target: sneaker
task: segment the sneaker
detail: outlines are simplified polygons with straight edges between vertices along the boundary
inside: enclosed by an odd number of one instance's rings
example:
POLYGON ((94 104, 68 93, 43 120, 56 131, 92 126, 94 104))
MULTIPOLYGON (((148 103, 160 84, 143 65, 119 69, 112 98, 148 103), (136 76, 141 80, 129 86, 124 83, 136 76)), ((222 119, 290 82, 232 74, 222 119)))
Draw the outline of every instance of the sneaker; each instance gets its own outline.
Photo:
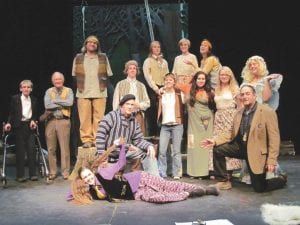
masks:
POLYGON ((180 180, 180 177, 178 176, 174 176, 173 179, 176 180, 180 180))
POLYGON ((32 181, 38 181, 38 177, 36 176, 31 176, 30 179, 32 181))
POLYGON ((223 182, 219 182, 215 184, 216 187, 221 190, 228 190, 232 188, 232 185, 230 181, 225 181, 223 182))

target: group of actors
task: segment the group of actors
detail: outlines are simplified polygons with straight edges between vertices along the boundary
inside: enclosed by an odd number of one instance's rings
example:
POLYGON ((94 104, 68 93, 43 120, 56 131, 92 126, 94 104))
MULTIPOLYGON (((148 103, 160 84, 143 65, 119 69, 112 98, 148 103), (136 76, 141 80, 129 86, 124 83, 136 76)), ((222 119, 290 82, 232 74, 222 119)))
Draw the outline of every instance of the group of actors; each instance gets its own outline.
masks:
MULTIPOLYGON (((86 38, 80 53, 74 57, 72 75, 76 84, 77 105, 80 124, 79 131, 83 149, 95 148, 95 161, 91 167, 80 167, 77 177, 72 181, 70 194, 68 200, 82 204, 89 203, 94 199, 105 199, 109 200, 122 199, 135 199, 158 203, 179 201, 192 197, 207 195, 218 195, 220 190, 232 189, 231 179, 233 170, 242 170, 244 177, 249 177, 247 183, 252 185, 255 192, 262 192, 283 188, 288 180, 286 174, 279 174, 270 177, 265 175, 275 172, 279 165, 277 161, 280 148, 280 135, 276 110, 279 104, 279 89, 283 78, 281 74, 269 74, 265 60, 259 56, 252 56, 246 62, 241 74, 243 82, 239 85, 232 70, 227 66, 223 66, 218 58, 213 54, 211 41, 204 39, 200 45, 201 60, 199 64, 196 56, 188 51, 192 43, 184 37, 178 43, 181 54, 175 58, 172 72, 169 71, 168 62, 164 59, 159 41, 150 42, 149 53, 143 64, 143 73, 147 84, 137 81, 137 77, 140 72, 138 62, 134 60, 126 61, 124 73, 127 77, 116 84, 113 95, 113 110, 105 115, 106 102, 108 95, 107 88, 109 77, 113 75, 108 58, 100 49, 100 43, 97 37, 92 35, 86 38), (179 181, 183 174, 181 149, 184 132, 187 139, 187 175, 194 179, 206 177, 220 181, 211 186, 197 185, 179 181), (159 133, 158 147, 145 139, 145 135, 151 136, 159 133), (167 152, 171 148, 171 175, 173 180, 167 179, 168 164, 167 152), (124 168, 130 160, 131 171, 127 173, 124 168)), ((47 115, 45 119, 45 134, 49 160, 50 180, 54 180, 58 174, 56 153, 58 142, 61 154, 61 173, 64 179, 68 179, 70 172, 70 119, 74 96, 72 89, 64 86, 64 74, 55 71, 52 75, 53 86, 46 91, 44 98, 44 104, 47 115)), ((16 137, 16 177, 19 182, 26 182, 24 166, 25 151, 27 154, 30 180, 38 180, 35 165, 34 134, 38 115, 36 107, 36 98, 30 95, 33 85, 30 80, 25 80, 20 83, 21 94, 12 97, 8 121, 4 127, 6 132, 12 130, 16 137)))

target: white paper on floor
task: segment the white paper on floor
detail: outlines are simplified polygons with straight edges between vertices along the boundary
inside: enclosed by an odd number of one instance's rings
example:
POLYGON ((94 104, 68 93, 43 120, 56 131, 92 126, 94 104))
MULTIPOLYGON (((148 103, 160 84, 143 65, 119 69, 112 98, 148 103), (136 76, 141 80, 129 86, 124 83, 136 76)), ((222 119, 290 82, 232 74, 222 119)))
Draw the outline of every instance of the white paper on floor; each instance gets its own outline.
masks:
MULTIPOLYGON (((214 220, 204 221, 205 223, 205 225, 235 225, 228 220, 226 219, 217 219, 219 220, 214 220)), ((200 224, 196 221, 194 222, 175 222, 175 225, 198 225, 200 224)))

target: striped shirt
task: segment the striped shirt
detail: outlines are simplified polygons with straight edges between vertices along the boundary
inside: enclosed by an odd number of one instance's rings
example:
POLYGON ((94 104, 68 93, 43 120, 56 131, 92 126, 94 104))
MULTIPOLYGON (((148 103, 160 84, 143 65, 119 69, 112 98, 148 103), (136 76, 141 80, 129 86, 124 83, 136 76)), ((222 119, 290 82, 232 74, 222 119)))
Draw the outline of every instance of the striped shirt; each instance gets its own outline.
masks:
MULTIPOLYGON (((96 144, 97 150, 96 155, 98 156, 102 154, 107 148, 113 145, 113 142, 121 137, 123 137, 127 144, 131 144, 147 152, 148 147, 153 144, 145 140, 143 134, 134 114, 127 118, 122 114, 120 109, 109 112, 103 118, 99 124, 96 136, 96 144)), ((112 154, 113 156, 118 157, 120 149, 118 146, 112 154)))

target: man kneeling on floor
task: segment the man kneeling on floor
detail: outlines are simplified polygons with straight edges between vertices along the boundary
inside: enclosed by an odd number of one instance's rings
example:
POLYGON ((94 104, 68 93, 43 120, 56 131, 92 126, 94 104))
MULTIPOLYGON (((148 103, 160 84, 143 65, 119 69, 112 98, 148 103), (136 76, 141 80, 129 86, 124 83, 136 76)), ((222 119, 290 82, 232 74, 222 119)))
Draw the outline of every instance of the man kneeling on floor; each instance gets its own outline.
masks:
MULTIPOLYGON (((154 175, 159 176, 158 166, 157 165, 156 152, 155 148, 153 144, 145 140, 139 124, 135 116, 136 116, 134 111, 135 107, 135 96, 131 94, 127 94, 120 100, 118 109, 110 112, 104 116, 104 118, 100 121, 96 136, 96 145, 97 149, 96 156, 101 156, 105 152, 108 147, 113 145, 115 140, 120 139, 118 138, 123 137, 128 144, 126 144, 126 158, 131 161, 133 171, 137 170, 141 170, 140 165, 141 163, 144 170, 154 175)), ((106 163, 116 163, 118 160, 120 149, 118 145, 113 152, 109 156, 106 163)))
POLYGON ((222 182, 218 182, 216 186, 223 190, 230 189, 232 186, 227 174, 225 157, 237 158, 246 160, 250 172, 251 184, 256 192, 263 192, 283 188, 287 181, 287 176, 281 174, 277 177, 270 179, 266 179, 266 172, 275 172, 275 167, 277 164, 277 159, 279 154, 280 144, 280 132, 279 132, 277 115, 271 108, 266 105, 260 104, 256 102, 256 95, 254 87, 250 85, 243 85, 240 90, 240 97, 244 107, 238 111, 234 118, 233 129, 229 132, 223 134, 212 139, 206 139, 201 142, 201 145, 205 147, 213 147, 213 154, 214 168, 216 175, 222 179, 222 182))

